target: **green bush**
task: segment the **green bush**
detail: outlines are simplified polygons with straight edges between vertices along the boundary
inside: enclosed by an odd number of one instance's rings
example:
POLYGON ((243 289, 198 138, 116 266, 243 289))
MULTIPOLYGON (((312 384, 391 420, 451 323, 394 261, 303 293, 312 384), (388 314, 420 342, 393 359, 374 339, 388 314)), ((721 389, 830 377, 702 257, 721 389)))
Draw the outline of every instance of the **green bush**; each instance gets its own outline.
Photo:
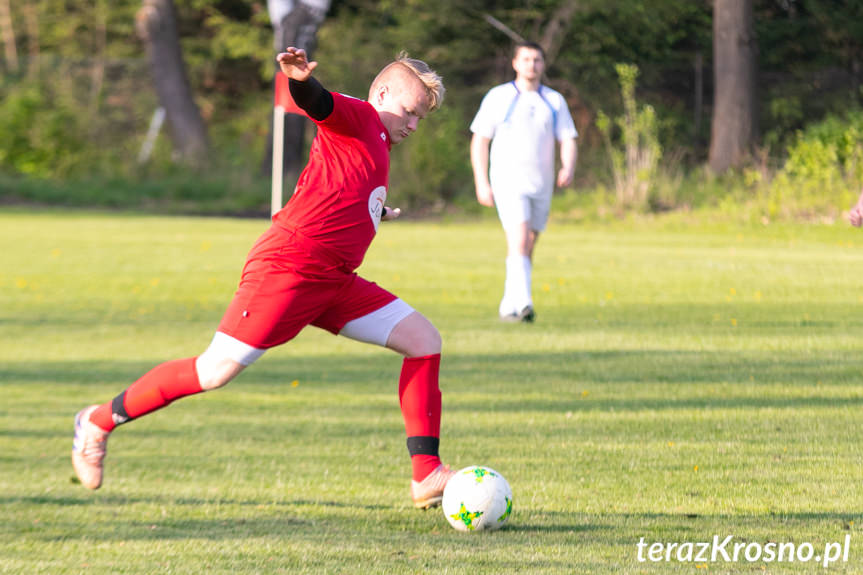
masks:
POLYGON ((782 168, 767 186, 764 210, 769 217, 812 217, 833 218, 854 202, 863 178, 863 111, 855 110, 841 117, 831 116, 799 132, 787 150, 787 159, 782 168))
POLYGON ((647 206, 651 188, 655 186, 655 177, 662 150, 658 137, 658 124, 654 108, 648 104, 638 108, 635 97, 635 88, 639 70, 637 66, 630 64, 618 64, 615 68, 619 77, 624 114, 613 120, 600 110, 597 116, 597 126, 601 133, 610 158, 618 205, 623 208, 630 207, 641 209, 647 206), (619 134, 619 143, 615 137, 615 126, 619 134))
POLYGON ((77 116, 60 101, 51 97, 49 93, 34 84, 25 84, 11 88, 5 98, 0 98, 0 150, 0 169, 17 173, 41 177, 54 177, 67 175, 80 166, 85 143, 80 135, 83 131, 77 116))

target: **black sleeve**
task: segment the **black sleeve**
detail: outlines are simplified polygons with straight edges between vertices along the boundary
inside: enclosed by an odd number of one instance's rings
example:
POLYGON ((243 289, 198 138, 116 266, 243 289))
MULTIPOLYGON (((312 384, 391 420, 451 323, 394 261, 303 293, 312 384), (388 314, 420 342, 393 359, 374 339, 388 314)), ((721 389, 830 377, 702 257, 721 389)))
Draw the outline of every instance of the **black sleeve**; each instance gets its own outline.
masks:
POLYGON ((314 77, 310 77, 307 81, 303 82, 292 79, 289 80, 289 87, 291 95, 297 105, 307 113, 312 120, 320 121, 324 120, 332 113, 334 105, 332 94, 323 87, 314 77))

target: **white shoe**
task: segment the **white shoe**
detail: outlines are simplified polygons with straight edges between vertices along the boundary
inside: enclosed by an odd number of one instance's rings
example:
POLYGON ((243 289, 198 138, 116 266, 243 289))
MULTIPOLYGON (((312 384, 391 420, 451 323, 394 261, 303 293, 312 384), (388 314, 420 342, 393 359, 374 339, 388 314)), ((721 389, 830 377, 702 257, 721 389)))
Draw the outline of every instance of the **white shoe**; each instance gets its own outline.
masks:
POLYGON ((72 461, 75 472, 82 485, 93 490, 97 489, 101 486, 103 475, 103 464, 106 454, 107 440, 110 433, 102 429, 90 421, 90 415, 99 405, 93 405, 79 412, 75 418, 75 430, 73 444, 72 461))
POLYGON ((441 464, 424 479, 419 482, 412 480, 410 491, 415 507, 423 509, 427 509, 440 505, 442 498, 444 489, 447 483, 456 473, 447 465, 441 464))
POLYGON ((501 321, 506 322, 515 323, 519 322, 528 323, 534 322, 536 315, 532 306, 526 306, 519 312, 513 312, 509 314, 501 315, 500 316, 501 321))

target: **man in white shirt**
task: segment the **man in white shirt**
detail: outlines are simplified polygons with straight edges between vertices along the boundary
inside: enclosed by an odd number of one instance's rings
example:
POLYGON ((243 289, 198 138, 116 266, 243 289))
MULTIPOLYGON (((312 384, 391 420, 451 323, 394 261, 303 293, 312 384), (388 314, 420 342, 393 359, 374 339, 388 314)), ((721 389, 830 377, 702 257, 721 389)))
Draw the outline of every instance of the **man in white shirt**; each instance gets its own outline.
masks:
POLYGON ((541 83, 545 65, 543 49, 536 43, 525 42, 516 45, 512 62, 516 77, 514 81, 494 87, 486 95, 472 123, 471 160, 474 174, 477 200, 484 206, 496 206, 507 240, 506 279, 499 311, 502 320, 532 322, 535 317, 531 292, 532 256, 539 233, 545 229, 555 183, 562 188, 572 183, 577 156, 576 130, 565 100, 561 94, 541 83), (555 176, 555 141, 560 142, 560 168, 555 176))

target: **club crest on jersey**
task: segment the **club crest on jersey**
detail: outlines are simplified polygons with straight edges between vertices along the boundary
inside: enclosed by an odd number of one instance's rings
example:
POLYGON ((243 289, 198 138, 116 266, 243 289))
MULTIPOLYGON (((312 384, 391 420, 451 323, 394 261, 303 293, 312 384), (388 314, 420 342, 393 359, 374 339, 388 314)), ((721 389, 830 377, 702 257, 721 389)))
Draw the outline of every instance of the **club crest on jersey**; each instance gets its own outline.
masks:
POLYGON ((369 211, 372 222, 376 231, 377 231, 382 215, 387 195, 385 186, 379 186, 372 191, 369 198, 369 211))

